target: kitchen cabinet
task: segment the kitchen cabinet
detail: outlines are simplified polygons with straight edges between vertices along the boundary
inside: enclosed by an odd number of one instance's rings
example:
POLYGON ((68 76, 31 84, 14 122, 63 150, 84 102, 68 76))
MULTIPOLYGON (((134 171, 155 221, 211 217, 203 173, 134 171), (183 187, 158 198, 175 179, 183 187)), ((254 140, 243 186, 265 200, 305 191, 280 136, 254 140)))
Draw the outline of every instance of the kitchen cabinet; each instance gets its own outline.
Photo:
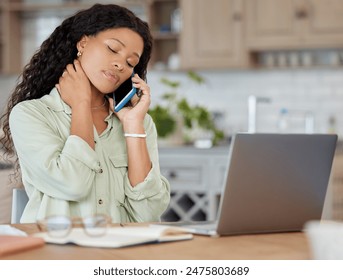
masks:
POLYGON ((229 147, 219 147, 208 149, 200 149, 189 147, 181 147, 179 148, 160 148, 159 153, 161 173, 167 178, 171 186, 171 201, 169 207, 164 214, 162 218, 163 221, 192 221, 215 220, 219 204, 219 200, 222 189, 227 168, 229 151, 229 147))
POLYGON ((343 42, 343 1, 339 0, 290 0, 286 1, 282 0, 255 0, 253 1, 246 1, 246 22, 247 32, 246 41, 248 49, 258 51, 272 49, 290 49, 337 48, 342 46, 343 42))
POLYGON ((164 68, 168 68, 169 60, 172 55, 177 55, 179 50, 179 38, 181 19, 181 13, 179 9, 179 5, 178 0, 151 0, 147 2, 147 9, 148 21, 153 34, 154 42, 153 51, 150 63, 150 67, 153 68, 158 64, 162 64, 164 68))
MULTIPOLYGON (((0 32, 0 73, 5 74, 15 74, 19 73, 24 65, 22 57, 23 51, 23 41, 25 37, 23 33, 23 25, 24 27, 23 17, 27 14, 32 14, 47 11, 57 13, 61 13, 62 11, 69 10, 74 12, 79 9, 88 7, 90 5, 74 4, 53 4, 33 3, 27 3, 21 0, 2 0, 0 4, 0 17, 1 21, 0 32)), ((35 50, 32 50, 32 55, 33 53, 35 50)))
POLYGON ((182 12, 182 31, 180 35, 180 45, 181 67, 185 69, 227 68, 246 67, 248 64, 248 54, 245 48, 243 38, 244 25, 243 10, 243 0, 217 0, 213 1, 201 0, 181 0, 180 5, 182 12))
MULTIPOLYGON (((43 17, 48 18, 52 15, 64 18, 69 16, 82 9, 86 9, 99 1, 91 0, 70 1, 52 0, 46 3, 42 1, 2 0, 0 4, 0 18, 1 22, 0 29, 0 73, 5 74, 18 74, 22 69, 24 65, 27 61, 24 62, 23 51, 24 40, 28 40, 23 32, 25 23, 25 18, 28 16, 39 18, 43 17)), ((110 3, 118 4, 126 7, 135 12, 137 16, 148 22, 152 31, 154 44, 150 66, 153 67, 155 63, 160 62, 167 65, 170 55, 178 52, 178 45, 179 33, 172 24, 171 20, 173 13, 178 7, 178 0, 146 0, 142 1, 134 0, 114 0, 110 3)), ((24 52, 34 53, 35 49, 24 52)))
POLYGON ((20 14, 11 8, 10 4, 11 0, 3 0, 0 6, 0 18, 1 22, 0 31, 0 73, 4 72, 7 73, 12 73, 17 71, 21 63, 21 52, 20 41, 21 33, 20 18, 20 14))
MULTIPOLYGON (((343 45, 343 1, 339 0, 213 0, 114 0, 110 3, 116 3, 127 7, 132 10, 140 17, 148 22, 152 30, 154 45, 149 67, 153 69, 190 70, 232 68, 253 68, 258 62, 260 53, 282 50, 290 51, 292 50, 341 49, 343 45)), ((38 0, 27 1, 21 0, 2 0, 0 4, 0 74, 18 74, 27 61, 27 54, 33 54, 34 49, 28 51, 24 41, 33 37, 24 33, 26 16, 47 17, 47 15, 69 16, 78 10, 87 8, 97 2, 92 0, 71 1, 67 3, 63 0, 51 0, 46 3, 42 0, 40 5, 38 0)))

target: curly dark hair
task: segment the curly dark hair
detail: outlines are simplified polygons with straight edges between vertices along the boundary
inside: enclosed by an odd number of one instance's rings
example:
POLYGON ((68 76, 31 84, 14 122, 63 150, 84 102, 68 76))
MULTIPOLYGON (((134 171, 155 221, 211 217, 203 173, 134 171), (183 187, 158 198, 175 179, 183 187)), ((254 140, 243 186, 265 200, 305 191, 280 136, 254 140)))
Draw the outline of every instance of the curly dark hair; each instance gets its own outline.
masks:
MULTIPOLYGON (((19 81, 9 99, 5 112, 0 119, 2 124, 3 132, 0 141, 7 155, 15 153, 9 125, 9 116, 14 106, 19 103, 25 100, 37 99, 49 93, 58 82, 67 64, 72 63, 77 56, 77 43, 84 35, 89 36, 93 36, 104 30, 115 28, 128 28, 136 32, 142 37, 144 44, 144 48, 138 64, 134 70, 143 80, 146 80, 147 67, 150 59, 152 48, 152 38, 148 24, 140 19, 132 12, 126 8, 117 5, 111 4, 104 5, 100 4, 96 4, 88 9, 79 11, 74 15, 64 20, 44 42, 29 62, 24 68, 22 73, 19 77, 19 81)), ((116 90, 116 97, 123 97, 128 91, 126 83, 116 90)))

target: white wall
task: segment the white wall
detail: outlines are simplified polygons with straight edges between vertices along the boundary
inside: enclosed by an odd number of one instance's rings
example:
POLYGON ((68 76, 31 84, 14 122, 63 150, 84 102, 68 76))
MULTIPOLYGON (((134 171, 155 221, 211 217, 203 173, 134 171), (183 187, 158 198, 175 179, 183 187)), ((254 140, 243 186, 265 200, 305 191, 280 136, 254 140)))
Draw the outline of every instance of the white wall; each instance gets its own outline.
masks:
MULTIPOLYGON (((152 106, 161 101, 160 96, 168 90, 160 81, 162 77, 181 82, 182 86, 179 91, 180 96, 186 96, 192 104, 207 105, 211 111, 223 112, 225 116, 224 127, 228 134, 238 131, 247 131, 247 99, 249 95, 263 96, 271 98, 271 103, 258 105, 257 132, 278 132, 278 120, 279 112, 282 107, 289 109, 292 119, 288 132, 302 132, 304 125, 304 111, 313 111, 315 122, 315 132, 320 133, 329 132, 329 119, 332 115, 336 120, 336 132, 343 138, 343 85, 343 69, 310 69, 308 70, 283 70, 235 71, 231 70, 210 72, 211 71, 198 71, 206 80, 205 85, 196 85, 187 78, 184 72, 167 72, 149 71, 148 78, 152 93, 152 106)), ((9 93, 14 88, 16 77, 12 76, 0 76, 0 92, 1 96, 0 103, 1 109, 5 103, 9 93)))
POLYGON ((258 105, 257 116, 257 132, 277 132, 280 109, 284 107, 289 110, 290 122, 288 132, 304 132, 304 118, 306 111, 314 114, 314 132, 325 133, 330 131, 329 118, 333 116, 336 120, 335 131, 343 137, 343 116, 342 112, 343 106, 343 69, 335 69, 279 70, 219 71, 214 72, 204 71, 198 72, 208 81, 202 86, 196 86, 187 79, 185 74, 176 73, 150 72, 148 77, 150 81, 155 104, 166 90, 159 81, 161 77, 182 81, 184 89, 181 93, 188 97, 191 102, 208 105, 211 111, 225 112, 225 126, 228 133, 247 130, 248 118, 248 110, 247 101, 249 95, 253 95, 270 98, 271 102, 266 104, 262 103, 258 105))

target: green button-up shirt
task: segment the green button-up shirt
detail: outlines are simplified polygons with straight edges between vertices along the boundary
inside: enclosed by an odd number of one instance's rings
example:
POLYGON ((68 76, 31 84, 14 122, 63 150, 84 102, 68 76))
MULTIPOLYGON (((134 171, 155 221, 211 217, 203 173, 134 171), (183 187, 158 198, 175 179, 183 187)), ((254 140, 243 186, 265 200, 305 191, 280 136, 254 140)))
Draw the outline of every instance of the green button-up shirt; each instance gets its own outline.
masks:
POLYGON ((21 219, 21 223, 32 222, 51 215, 62 215, 83 217, 101 213, 111 216, 113 222, 135 222, 158 221, 169 204, 170 196, 170 187, 168 182, 160 173, 157 143, 157 134, 154 122, 148 114, 143 122, 147 136, 146 141, 152 165, 151 169, 144 181, 133 187, 130 185, 127 168, 128 166, 126 146, 121 123, 111 111, 105 120, 108 125, 104 132, 99 135, 94 127, 95 151, 81 137, 70 135, 71 115, 71 109, 60 97, 55 87, 50 94, 38 99, 21 102, 14 107, 10 115, 10 128, 14 144, 18 157, 24 186, 29 197, 29 201, 21 219))

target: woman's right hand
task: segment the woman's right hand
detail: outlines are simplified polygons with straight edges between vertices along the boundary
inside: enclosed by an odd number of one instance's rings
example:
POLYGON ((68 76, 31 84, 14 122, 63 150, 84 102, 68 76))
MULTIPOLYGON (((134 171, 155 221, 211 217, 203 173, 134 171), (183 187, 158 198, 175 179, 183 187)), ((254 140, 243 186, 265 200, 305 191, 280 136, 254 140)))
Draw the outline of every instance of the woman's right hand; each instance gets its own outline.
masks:
POLYGON ((59 80, 59 84, 56 85, 62 99, 66 103, 72 108, 70 134, 78 136, 88 143, 91 148, 95 149, 93 125, 93 121, 91 111, 91 86, 88 78, 82 68, 80 62, 75 60, 73 64, 68 64, 65 70, 59 80))
POLYGON ((61 96, 62 100, 66 103, 72 108, 77 105, 81 104, 84 102, 90 106, 91 106, 91 89, 90 82, 88 78, 83 70, 81 65, 78 60, 74 60, 74 64, 68 64, 62 75, 59 80, 59 82, 56 86, 61 96))

